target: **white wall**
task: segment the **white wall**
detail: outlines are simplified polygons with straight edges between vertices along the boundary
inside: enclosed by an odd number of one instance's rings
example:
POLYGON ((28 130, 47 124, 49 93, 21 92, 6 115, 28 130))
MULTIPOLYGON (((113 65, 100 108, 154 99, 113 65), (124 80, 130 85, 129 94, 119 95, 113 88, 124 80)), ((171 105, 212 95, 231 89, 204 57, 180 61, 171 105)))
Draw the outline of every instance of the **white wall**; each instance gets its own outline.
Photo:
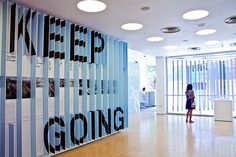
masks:
POLYGON ((147 87, 147 82, 146 78, 147 78, 146 70, 146 66, 149 65, 155 66, 156 64, 156 60, 154 56, 148 55, 138 51, 130 49, 128 49, 128 61, 131 62, 138 62, 140 67, 140 86, 139 84, 140 90, 144 87, 147 87))
POLYGON ((156 92, 156 96, 157 104, 156 102, 157 107, 156 107, 158 115, 159 114, 166 114, 167 109, 166 102, 166 61, 165 57, 156 57, 156 64, 157 68, 156 73, 157 71, 157 77, 156 92))
MULTIPOLYGON (((141 91, 143 87, 148 87, 147 85, 147 78, 146 67, 147 65, 154 66, 156 65, 156 58, 153 56, 147 55, 141 52, 130 49, 128 49, 128 64, 129 62, 128 69, 128 80, 129 78, 128 84, 129 104, 129 112, 139 112, 140 110, 140 91, 141 91)), ((148 88, 146 89, 149 90, 148 88)))

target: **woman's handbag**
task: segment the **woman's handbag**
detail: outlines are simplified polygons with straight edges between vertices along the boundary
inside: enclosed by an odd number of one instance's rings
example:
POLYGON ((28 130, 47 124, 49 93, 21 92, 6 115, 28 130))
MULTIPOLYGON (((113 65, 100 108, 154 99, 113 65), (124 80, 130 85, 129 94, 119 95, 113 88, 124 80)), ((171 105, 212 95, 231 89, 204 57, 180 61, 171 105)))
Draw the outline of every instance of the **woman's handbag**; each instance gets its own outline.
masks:
POLYGON ((195 109, 196 107, 194 100, 191 105, 191 109, 195 109))

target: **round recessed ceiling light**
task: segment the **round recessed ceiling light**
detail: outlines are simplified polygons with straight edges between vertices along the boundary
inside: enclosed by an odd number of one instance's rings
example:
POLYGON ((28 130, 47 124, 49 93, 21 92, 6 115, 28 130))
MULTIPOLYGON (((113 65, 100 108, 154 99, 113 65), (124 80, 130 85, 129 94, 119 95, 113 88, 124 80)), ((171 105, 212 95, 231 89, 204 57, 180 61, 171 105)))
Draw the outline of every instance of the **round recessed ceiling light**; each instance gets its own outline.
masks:
POLYGON ((165 27, 161 29, 161 32, 166 33, 176 33, 180 31, 181 30, 180 27, 172 26, 168 26, 170 27, 165 27))
POLYGON ((209 41, 204 42, 206 43, 204 44, 209 45, 221 44, 221 42, 217 40, 213 40, 209 41))
POLYGON ((177 46, 170 45, 168 46, 162 47, 165 49, 169 50, 173 50, 177 49, 177 46))
POLYGON ((183 18, 187 20, 194 20, 203 18, 209 15, 209 12, 205 10, 192 10, 194 11, 190 11, 182 15, 183 18))
POLYGON ((236 22, 236 15, 229 17, 224 20, 225 23, 230 24, 235 24, 236 22))
POLYGON ((223 43, 222 45, 221 41, 215 40, 210 40, 212 41, 207 41, 204 43, 206 47, 210 49, 215 48, 219 48, 223 47, 223 43))
POLYGON ((136 23, 125 23, 127 24, 123 24, 121 27, 122 29, 127 30, 133 31, 134 30, 138 30, 142 28, 144 26, 142 24, 136 23))
POLYGON ((164 40, 164 38, 160 37, 151 37, 147 38, 147 41, 154 42, 156 42, 164 40))
POLYGON ((106 4, 100 1, 96 0, 83 0, 79 2, 78 1, 77 7, 81 10, 87 12, 98 12, 102 11, 106 9, 106 4))
POLYGON ((199 35, 209 35, 214 33, 217 31, 214 29, 202 29, 204 30, 197 31, 196 34, 199 35))

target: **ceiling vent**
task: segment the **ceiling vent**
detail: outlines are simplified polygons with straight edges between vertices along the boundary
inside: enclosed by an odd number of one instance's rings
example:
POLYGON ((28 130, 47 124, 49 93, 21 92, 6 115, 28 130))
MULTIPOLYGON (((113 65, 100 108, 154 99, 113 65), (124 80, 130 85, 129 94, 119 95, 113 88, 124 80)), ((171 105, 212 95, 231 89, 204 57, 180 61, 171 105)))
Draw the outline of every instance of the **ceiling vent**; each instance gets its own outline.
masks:
POLYGON ((236 42, 232 43, 228 44, 233 47, 236 47, 236 42))
POLYGON ((236 22, 236 15, 229 17, 224 20, 225 23, 230 24, 235 24, 236 22))
POLYGON ((201 49, 200 47, 189 47, 188 50, 193 51, 197 51, 201 49))
POLYGON ((168 27, 165 27, 161 29, 161 32, 166 33, 176 33, 180 31, 181 30, 180 27, 172 26, 168 27))
POLYGON ((147 11, 151 9, 150 7, 142 7, 141 10, 143 11, 147 11))

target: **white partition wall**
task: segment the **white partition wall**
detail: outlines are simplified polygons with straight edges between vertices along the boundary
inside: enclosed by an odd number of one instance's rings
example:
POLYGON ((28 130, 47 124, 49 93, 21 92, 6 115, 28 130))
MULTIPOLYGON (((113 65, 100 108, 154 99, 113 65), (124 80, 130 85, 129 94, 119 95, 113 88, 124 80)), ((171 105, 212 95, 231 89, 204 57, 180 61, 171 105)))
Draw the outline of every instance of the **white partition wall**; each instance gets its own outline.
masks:
POLYGON ((6 0, 0 2, 0 156, 34 157, 39 156, 51 156, 101 138, 119 131, 128 127, 128 91, 127 84, 128 74, 127 51, 127 43, 83 26, 47 14, 6 0))
POLYGON ((156 67, 157 65, 156 71, 157 75, 156 92, 156 105, 157 113, 160 114, 165 114, 167 113, 166 102, 166 70, 166 58, 164 57, 157 57, 156 60, 156 67))

